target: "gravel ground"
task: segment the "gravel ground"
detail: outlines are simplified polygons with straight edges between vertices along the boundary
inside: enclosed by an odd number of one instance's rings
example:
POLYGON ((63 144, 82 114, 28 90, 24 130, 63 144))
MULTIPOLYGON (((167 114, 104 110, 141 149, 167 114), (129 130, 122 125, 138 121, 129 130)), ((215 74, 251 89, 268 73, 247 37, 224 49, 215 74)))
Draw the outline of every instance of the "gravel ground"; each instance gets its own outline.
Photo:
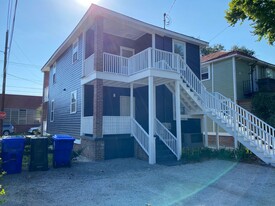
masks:
POLYGON ((140 206, 185 205, 247 205, 251 206, 256 205, 275 205, 275 168, 257 165, 238 163, 228 161, 214 160, 197 163, 174 166, 150 165, 146 162, 132 158, 127 159, 120 159, 97 162, 92 162, 80 160, 73 163, 71 168, 63 168, 51 169, 45 172, 41 171, 32 172, 24 171, 20 174, 10 175, 6 175, 2 181, 6 191, 5 198, 7 202, 2 205, 19 206, 36 206, 51 205, 55 206, 72 205, 84 206, 93 205, 110 205, 129 206, 136 205, 140 206))

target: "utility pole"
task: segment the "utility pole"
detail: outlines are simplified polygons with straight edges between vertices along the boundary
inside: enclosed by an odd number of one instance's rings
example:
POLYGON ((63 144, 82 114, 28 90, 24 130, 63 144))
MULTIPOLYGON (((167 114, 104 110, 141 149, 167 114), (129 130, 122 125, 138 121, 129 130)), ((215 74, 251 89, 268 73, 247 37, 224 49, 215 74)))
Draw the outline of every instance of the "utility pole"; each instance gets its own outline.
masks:
MULTIPOLYGON (((5 46, 4 55, 4 59, 3 74, 2 91, 1 107, 1 111, 3 111, 4 113, 5 105, 5 98, 6 82, 6 72, 7 62, 8 48, 8 44, 9 30, 7 30, 6 33, 5 46)), ((0 119, 0 137, 3 133, 3 119, 0 119)))
POLYGON ((163 17, 164 25, 164 29, 167 29, 165 28, 166 26, 166 14, 165 12, 163 16, 164 18, 163 17))

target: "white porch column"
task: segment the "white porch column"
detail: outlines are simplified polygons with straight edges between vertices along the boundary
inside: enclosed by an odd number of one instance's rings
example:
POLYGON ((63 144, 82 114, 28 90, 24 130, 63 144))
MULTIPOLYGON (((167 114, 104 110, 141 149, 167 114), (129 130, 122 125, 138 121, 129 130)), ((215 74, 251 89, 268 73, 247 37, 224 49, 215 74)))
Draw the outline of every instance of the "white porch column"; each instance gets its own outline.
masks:
POLYGON ((130 113, 131 121, 130 119, 131 123, 131 134, 132 132, 132 119, 134 119, 134 107, 133 100, 134 102, 133 93, 133 83, 131 83, 130 86, 130 113))
POLYGON ((216 138, 216 144, 218 150, 220 148, 219 141, 219 127, 215 122, 215 126, 216 138))
POLYGON ((181 119, 180 102, 180 85, 179 81, 181 80, 176 80, 175 85, 175 94, 176 112, 176 120, 177 138, 177 159, 180 160, 182 152, 182 145, 181 128, 181 119))
POLYGON ((155 67, 155 34, 152 34, 152 67, 155 67))
POLYGON ((208 147, 208 131, 207 120, 207 116, 205 115, 203 115, 203 125, 204 129, 203 127, 205 135, 204 136, 204 146, 207 147, 208 147))
POLYGON ((148 100, 149 126, 149 164, 155 164, 156 162, 156 153, 155 136, 154 138, 155 130, 154 124, 155 120, 155 98, 156 96, 155 91, 154 80, 152 76, 148 77, 148 100))

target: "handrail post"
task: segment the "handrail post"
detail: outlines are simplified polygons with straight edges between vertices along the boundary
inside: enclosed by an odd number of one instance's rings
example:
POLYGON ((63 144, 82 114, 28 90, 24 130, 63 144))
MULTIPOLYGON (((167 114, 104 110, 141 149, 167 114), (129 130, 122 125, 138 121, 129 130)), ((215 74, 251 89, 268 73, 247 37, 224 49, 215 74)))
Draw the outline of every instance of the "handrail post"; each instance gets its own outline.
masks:
POLYGON ((148 51, 148 68, 152 68, 152 60, 151 56, 152 48, 149 48, 148 51))

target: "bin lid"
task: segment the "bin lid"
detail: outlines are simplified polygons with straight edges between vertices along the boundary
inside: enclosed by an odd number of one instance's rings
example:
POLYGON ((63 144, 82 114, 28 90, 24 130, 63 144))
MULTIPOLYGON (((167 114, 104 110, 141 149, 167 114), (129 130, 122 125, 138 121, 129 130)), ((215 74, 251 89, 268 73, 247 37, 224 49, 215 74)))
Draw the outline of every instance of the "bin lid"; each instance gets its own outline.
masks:
POLYGON ((7 141, 25 141, 25 137, 23 136, 10 136, 6 137, 3 137, 2 141, 4 142, 7 141))
POLYGON ((69 135, 63 134, 57 134, 53 136, 53 139, 56 140, 65 140, 63 139, 70 140, 75 140, 75 138, 69 135))

